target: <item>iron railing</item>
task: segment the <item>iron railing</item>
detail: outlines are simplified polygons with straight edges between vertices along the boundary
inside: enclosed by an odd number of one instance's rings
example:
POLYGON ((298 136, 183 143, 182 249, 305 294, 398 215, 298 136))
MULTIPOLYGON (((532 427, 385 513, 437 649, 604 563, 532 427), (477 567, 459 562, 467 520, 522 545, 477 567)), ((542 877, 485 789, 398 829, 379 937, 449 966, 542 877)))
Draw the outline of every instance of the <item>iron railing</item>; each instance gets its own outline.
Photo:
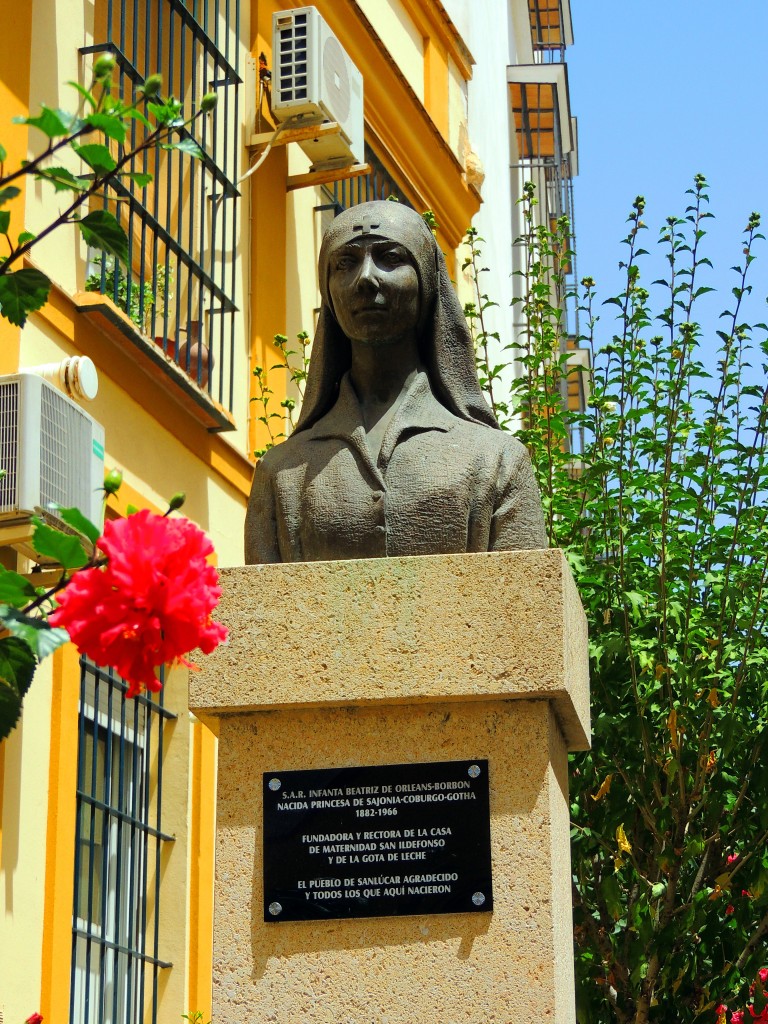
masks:
POLYGON ((70 1024, 157 1024, 159 971, 172 965, 161 958, 159 949, 161 854, 163 844, 174 839, 162 831, 162 782, 165 726, 175 716, 164 708, 162 690, 157 701, 143 696, 125 700, 126 685, 110 670, 101 669, 82 658, 78 749, 77 804, 70 1011, 70 1024))
POLYGON ((365 147, 365 162, 370 165, 371 171, 367 174, 334 182, 332 190, 326 188, 335 215, 350 207, 365 202, 376 200, 385 200, 391 197, 410 207, 413 206, 405 196, 401 187, 385 167, 372 148, 366 142, 365 147))
MULTIPOLYGON (((152 175, 153 181, 144 188, 128 178, 110 184, 99 201, 119 215, 129 239, 129 258, 125 269, 113 260, 91 259, 85 288, 107 294, 133 321, 137 329, 156 344, 220 405, 232 412, 234 399, 235 307, 239 131, 239 43, 240 0, 96 0, 93 44, 80 50, 85 55, 111 52, 117 60, 116 83, 122 97, 134 96, 149 73, 161 73, 164 93, 183 100, 185 118, 193 116, 204 93, 217 92, 218 102, 213 114, 199 118, 179 135, 194 140, 203 152, 202 160, 164 149, 146 150, 135 158, 128 170, 152 175)), ((135 120, 125 144, 132 149, 141 142, 145 129, 135 120)))

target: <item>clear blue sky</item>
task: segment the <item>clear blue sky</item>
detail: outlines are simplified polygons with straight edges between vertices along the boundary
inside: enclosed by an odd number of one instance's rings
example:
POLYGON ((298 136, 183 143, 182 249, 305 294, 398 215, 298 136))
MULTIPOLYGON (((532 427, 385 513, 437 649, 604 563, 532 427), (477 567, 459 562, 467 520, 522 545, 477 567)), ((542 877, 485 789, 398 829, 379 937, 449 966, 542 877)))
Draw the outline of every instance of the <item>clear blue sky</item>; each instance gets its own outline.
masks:
MULTIPOLYGON (((714 314, 727 307, 733 280, 727 269, 741 258, 741 232, 751 211, 759 210, 768 237, 768 0, 571 0, 575 43, 567 52, 572 112, 578 117, 580 170, 575 186, 575 212, 579 276, 594 276, 603 299, 621 287, 617 264, 626 248, 618 243, 626 234, 625 218, 637 193, 646 197, 644 248, 655 250, 660 226, 668 214, 682 215, 689 198, 684 194, 698 171, 709 179, 711 207, 717 218, 709 221, 707 253, 716 268, 705 283, 719 288, 710 308, 714 314)), ((761 243, 752 281, 758 298, 750 310, 752 320, 768 320, 764 297, 768 291, 768 242, 761 243)), ((607 321, 612 307, 604 307, 603 316, 607 321)), ((645 279, 646 288, 658 273, 645 279)))

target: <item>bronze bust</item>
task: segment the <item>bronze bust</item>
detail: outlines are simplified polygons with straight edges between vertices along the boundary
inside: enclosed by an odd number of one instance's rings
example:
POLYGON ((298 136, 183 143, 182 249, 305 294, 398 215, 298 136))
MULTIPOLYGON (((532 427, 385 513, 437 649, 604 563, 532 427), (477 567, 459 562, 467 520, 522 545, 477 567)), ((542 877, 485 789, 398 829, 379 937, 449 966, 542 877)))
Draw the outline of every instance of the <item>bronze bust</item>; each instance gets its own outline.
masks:
POLYGON ((511 435, 500 430, 478 384, 471 336, 433 234, 417 212, 394 202, 372 202, 349 208, 333 221, 323 239, 319 262, 322 307, 314 342, 303 408, 296 429, 286 441, 268 451, 256 468, 248 509, 245 535, 246 563, 310 561, 547 547, 541 501, 526 448, 511 435))

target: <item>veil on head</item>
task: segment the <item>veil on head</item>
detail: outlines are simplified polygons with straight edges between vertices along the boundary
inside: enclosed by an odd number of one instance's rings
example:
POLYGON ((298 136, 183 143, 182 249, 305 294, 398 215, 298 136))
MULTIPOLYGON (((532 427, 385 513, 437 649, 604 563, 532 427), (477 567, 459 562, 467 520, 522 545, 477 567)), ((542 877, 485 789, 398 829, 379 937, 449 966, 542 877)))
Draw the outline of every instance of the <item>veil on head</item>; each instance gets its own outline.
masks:
POLYGON ((420 282, 419 347, 435 396, 450 412, 463 419, 494 427, 498 425, 478 383, 472 338, 446 267, 444 257, 424 219, 412 209, 391 201, 375 201, 349 208, 333 220, 323 237, 318 268, 322 304, 313 345, 302 411, 294 433, 311 426, 335 405, 340 380, 351 364, 351 348, 336 319, 328 287, 330 255, 338 248, 367 234, 397 242, 411 254, 420 282))

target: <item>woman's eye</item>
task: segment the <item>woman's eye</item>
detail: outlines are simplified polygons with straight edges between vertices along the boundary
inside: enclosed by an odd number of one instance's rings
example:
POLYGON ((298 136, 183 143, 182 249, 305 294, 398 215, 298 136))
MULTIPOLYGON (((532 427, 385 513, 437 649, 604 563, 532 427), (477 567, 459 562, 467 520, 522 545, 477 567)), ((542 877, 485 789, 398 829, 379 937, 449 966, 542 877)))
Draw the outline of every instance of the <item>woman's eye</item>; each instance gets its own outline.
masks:
POLYGON ((383 254, 382 261, 389 266, 395 266, 400 265, 403 261, 401 254, 395 251, 391 251, 383 254))

